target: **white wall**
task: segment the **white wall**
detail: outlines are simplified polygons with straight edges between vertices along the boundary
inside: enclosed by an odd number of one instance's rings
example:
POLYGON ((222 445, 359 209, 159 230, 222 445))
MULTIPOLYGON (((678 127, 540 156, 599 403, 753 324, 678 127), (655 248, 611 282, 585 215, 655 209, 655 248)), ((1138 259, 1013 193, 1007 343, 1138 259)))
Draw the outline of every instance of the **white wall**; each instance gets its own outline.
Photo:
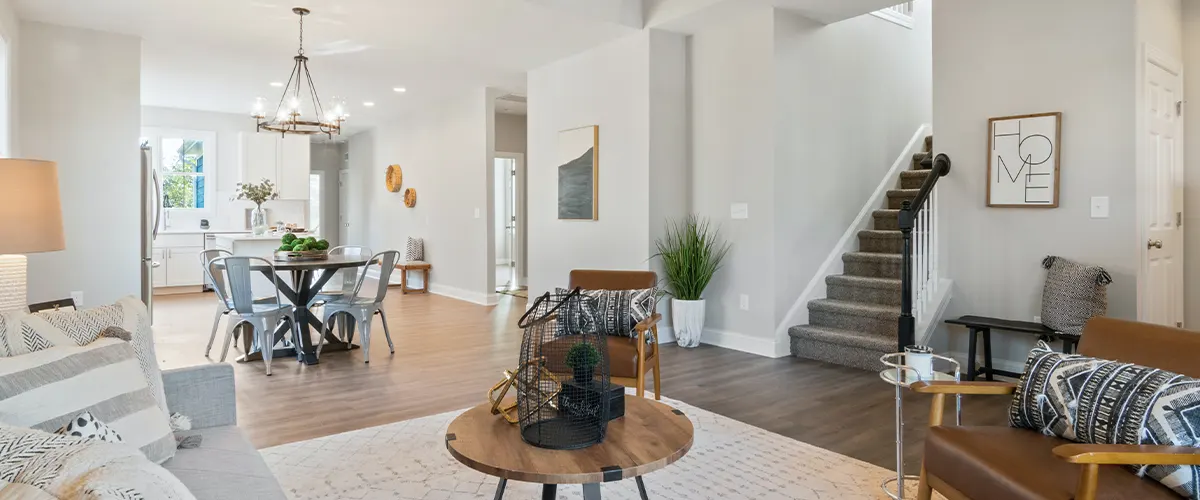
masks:
POLYGON ((12 0, 0 0, 0 36, 6 43, 4 51, 0 56, 7 62, 7 73, 0 74, 0 79, 7 83, 3 90, 6 94, 7 106, 0 110, 0 116, 2 135, 0 139, 11 157, 21 157, 20 153, 18 116, 20 104, 18 90, 19 82, 18 78, 20 61, 18 49, 19 45, 19 20, 12 5, 12 0))
POLYGON ((21 156, 57 161, 66 241, 65 251, 30 255, 29 260, 29 300, 36 301, 64 298, 74 291, 83 291, 85 304, 106 304, 126 295, 138 295, 140 288, 140 166, 137 144, 140 126, 140 40, 136 37, 24 21, 20 25, 18 91, 21 156))
POLYGON ((524 155, 527 151, 527 116, 502 113, 495 113, 495 148, 497 152, 520 153, 524 155))
POLYGON ((346 142, 329 142, 319 143, 313 142, 311 146, 311 169, 313 173, 324 172, 324 182, 322 186, 324 203, 321 209, 321 222, 320 235, 335 245, 340 245, 338 217, 340 197, 339 198, 338 177, 339 171, 349 167, 344 159, 348 146, 346 142))
POLYGON ((350 169, 352 173, 350 211, 351 227, 343 239, 345 244, 366 244, 377 252, 390 249, 404 250, 408 236, 424 237, 426 258, 433 266, 431 291, 485 304, 491 295, 488 259, 493 253, 487 246, 491 207, 489 127, 491 107, 488 90, 477 89, 452 100, 400 117, 391 123, 349 138, 350 169), (404 173, 403 188, 416 188, 417 204, 414 209, 403 205, 403 192, 389 193, 383 183, 388 164, 401 164, 404 173))
POLYGON ((910 29, 868 14, 826 26, 787 11, 775 12, 775 68, 777 87, 774 196, 775 202, 775 323, 790 321, 785 316, 858 213, 920 126, 932 122, 932 61, 930 1, 919 0, 914 3, 914 27, 910 29))
MULTIPOLYGON (((662 223, 656 218, 671 211, 683 212, 684 207, 651 209, 651 180, 656 178, 655 158, 686 158, 687 152, 676 138, 686 133, 686 121, 682 116, 663 117, 663 113, 681 114, 680 105, 658 99, 678 100, 686 93, 681 73, 685 50, 681 35, 646 30, 529 72, 528 161, 529 292, 532 297, 566 284, 571 269, 648 269, 650 265, 652 228, 662 223), (557 219, 557 139, 559 131, 590 125, 599 125, 598 221, 565 221, 557 219), (665 140, 652 146, 650 138, 658 136, 665 140)), ((679 167, 674 163, 661 166, 674 171, 679 167)), ((682 202, 676 194, 667 194, 668 198, 682 202)), ((669 191, 678 187, 662 186, 669 191)))
MULTIPOLYGON (((934 0, 934 123, 936 149, 953 157, 953 171, 940 181, 948 270, 956 285, 945 317, 973 314, 1027 320, 1040 313, 1040 296, 1045 273, 1038 264, 1049 253, 1105 267, 1115 280, 1108 288, 1109 315, 1132 319, 1136 314, 1137 234, 1135 224, 1134 96, 1135 36, 1133 0, 1063 0, 1052 2, 1037 0, 934 0), (985 207, 986 138, 988 117, 1053 111, 1063 111, 1059 209, 1003 209, 985 207), (1090 219, 1089 197, 1110 196, 1111 218, 1090 219)), ((1022 362, 1033 342, 1029 336, 1000 334, 993 340, 996 358, 1022 362)), ((935 333, 935 348, 966 352, 966 334, 960 329, 942 329, 935 333)))

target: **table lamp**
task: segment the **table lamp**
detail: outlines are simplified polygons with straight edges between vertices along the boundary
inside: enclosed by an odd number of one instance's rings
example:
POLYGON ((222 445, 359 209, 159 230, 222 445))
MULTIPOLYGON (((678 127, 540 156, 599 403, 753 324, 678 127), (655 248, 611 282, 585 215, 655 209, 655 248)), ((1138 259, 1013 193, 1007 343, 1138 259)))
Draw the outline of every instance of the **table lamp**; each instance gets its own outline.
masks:
POLYGON ((5 311, 25 308, 27 304, 27 262, 25 254, 42 252, 59 251, 65 248, 56 162, 22 159, 0 159, 0 311, 5 311))

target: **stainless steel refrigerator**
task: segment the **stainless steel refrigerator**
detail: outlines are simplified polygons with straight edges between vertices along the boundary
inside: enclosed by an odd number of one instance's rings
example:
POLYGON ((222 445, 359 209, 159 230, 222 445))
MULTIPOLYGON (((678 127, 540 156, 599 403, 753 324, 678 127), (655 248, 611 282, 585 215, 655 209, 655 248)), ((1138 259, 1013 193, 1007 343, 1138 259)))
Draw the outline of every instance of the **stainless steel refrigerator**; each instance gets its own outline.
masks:
POLYGON ((153 274, 161 264, 153 260, 153 243, 158 234, 162 209, 162 200, 161 185, 156 171, 153 167, 151 147, 147 144, 142 144, 140 151, 141 165, 141 188, 142 204, 141 225, 142 231, 141 252, 141 295, 143 302, 147 305, 153 321, 153 274))

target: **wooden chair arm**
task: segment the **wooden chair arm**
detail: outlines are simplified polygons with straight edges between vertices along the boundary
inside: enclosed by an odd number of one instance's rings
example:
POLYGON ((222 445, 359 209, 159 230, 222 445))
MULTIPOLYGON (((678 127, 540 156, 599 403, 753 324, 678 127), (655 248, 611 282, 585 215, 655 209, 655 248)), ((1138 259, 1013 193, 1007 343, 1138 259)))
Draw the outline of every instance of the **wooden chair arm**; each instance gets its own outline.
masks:
POLYGON ((1007 382, 967 381, 956 382, 952 381, 933 381, 931 382, 916 382, 910 385, 912 392, 930 394, 955 394, 978 395, 1006 395, 1014 393, 1017 385, 1007 382))
POLYGON ((1083 464, 1118 465, 1200 465, 1200 448, 1175 446, 1149 445, 1072 444, 1071 444, 1057 446, 1052 450, 1056 456, 1070 463, 1083 464))
POLYGON ((644 333, 657 324, 662 319, 662 315, 659 313, 655 313, 644 319, 635 325, 634 329, 640 333, 644 333))

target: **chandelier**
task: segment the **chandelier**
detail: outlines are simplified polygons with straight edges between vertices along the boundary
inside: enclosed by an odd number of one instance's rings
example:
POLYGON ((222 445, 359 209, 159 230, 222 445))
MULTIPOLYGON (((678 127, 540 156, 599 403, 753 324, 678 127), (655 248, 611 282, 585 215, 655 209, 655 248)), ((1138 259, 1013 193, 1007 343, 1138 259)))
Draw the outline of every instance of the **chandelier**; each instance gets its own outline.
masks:
POLYGON ((342 123, 350 116, 345 111, 344 103, 335 98, 331 109, 327 112, 323 106, 311 77, 307 64, 308 60, 303 47, 303 25, 304 17, 312 12, 308 8, 296 7, 291 10, 300 17, 299 44, 298 52, 294 58, 294 65, 273 117, 267 120, 264 98, 257 98, 252 116, 256 119, 258 131, 271 131, 283 134, 297 134, 302 135, 325 134, 331 138, 335 133, 340 135, 342 123), (310 110, 313 114, 305 115, 310 110))

